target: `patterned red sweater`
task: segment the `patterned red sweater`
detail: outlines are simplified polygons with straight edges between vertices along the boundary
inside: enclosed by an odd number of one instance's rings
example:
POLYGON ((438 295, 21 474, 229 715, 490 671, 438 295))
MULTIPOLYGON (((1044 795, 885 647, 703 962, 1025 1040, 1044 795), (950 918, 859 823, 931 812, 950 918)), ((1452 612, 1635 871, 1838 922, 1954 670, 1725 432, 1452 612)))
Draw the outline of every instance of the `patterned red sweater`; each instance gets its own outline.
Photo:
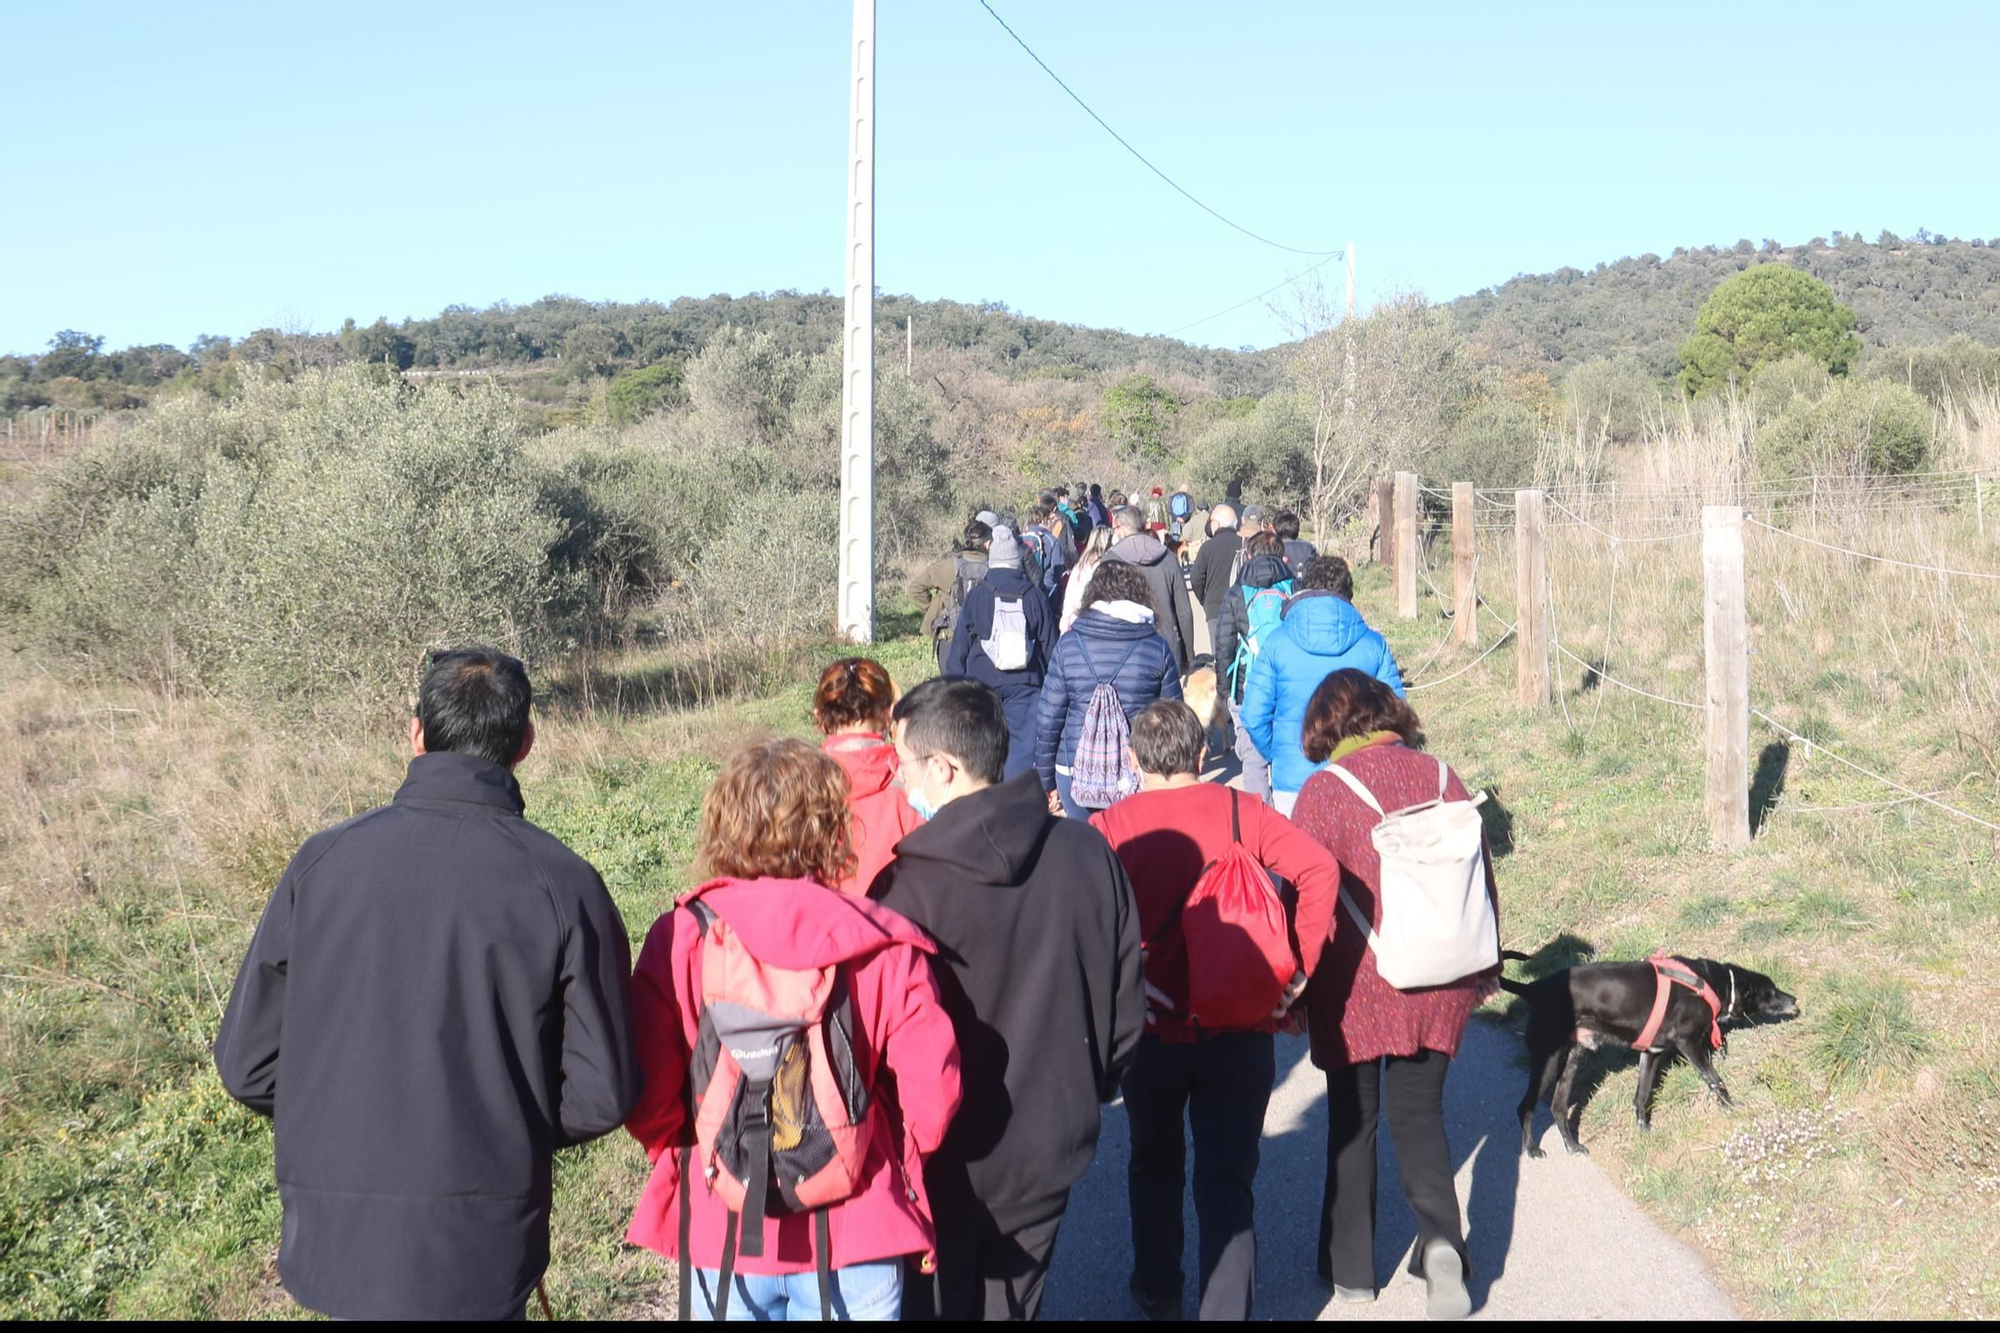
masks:
MULTIPOLYGON (((1433 1050, 1454 1056, 1471 1012, 1496 989, 1498 969, 1443 986, 1403 992, 1381 980, 1361 932, 1354 929, 1343 905, 1335 910, 1336 928, 1306 993, 1312 1061, 1322 1069, 1433 1050)), ((1316 772, 1301 789, 1293 821, 1335 856, 1342 866, 1342 887, 1379 929, 1379 859, 1369 837, 1380 818, 1334 776, 1316 772)), ((1437 761, 1392 739, 1363 747, 1338 761, 1364 783, 1386 810, 1392 811, 1436 798, 1437 761)), ((1455 771, 1446 789, 1449 799, 1470 798, 1455 771)), ((1499 913, 1489 851, 1486 876, 1499 913)))

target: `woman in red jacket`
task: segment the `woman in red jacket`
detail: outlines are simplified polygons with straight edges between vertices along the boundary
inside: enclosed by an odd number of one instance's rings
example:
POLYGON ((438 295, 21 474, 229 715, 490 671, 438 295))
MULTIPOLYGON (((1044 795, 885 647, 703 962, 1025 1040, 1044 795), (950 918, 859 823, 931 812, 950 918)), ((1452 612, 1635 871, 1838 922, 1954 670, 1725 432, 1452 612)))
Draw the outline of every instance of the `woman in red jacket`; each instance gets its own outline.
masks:
MULTIPOLYGON (((1463 1317, 1471 1306, 1464 1282, 1469 1270, 1443 1117, 1444 1079, 1471 1013, 1496 988, 1497 969, 1442 986, 1400 992, 1383 981, 1358 929, 1336 933, 1306 991, 1312 1059, 1326 1074, 1328 1089, 1328 1163, 1320 1233, 1319 1273, 1344 1301, 1374 1299, 1373 1241, 1378 1108, 1384 1102, 1418 1236, 1409 1271, 1427 1280, 1432 1317, 1463 1317)), ((1423 741, 1418 717, 1389 687, 1361 670, 1343 669, 1326 677, 1308 704, 1302 735, 1305 756, 1316 764, 1338 763, 1360 780, 1384 810, 1394 811, 1436 800, 1440 761, 1419 752, 1423 741)), ((1301 789, 1293 820, 1340 861, 1343 893, 1380 928, 1380 862, 1370 837, 1380 818, 1342 780, 1319 771, 1301 789)), ((1447 799, 1470 799, 1457 774, 1448 776, 1447 799)), ((1488 853, 1487 885, 1494 884, 1488 853)))
POLYGON ((1203 1030, 1188 1020, 1188 944, 1175 919, 1204 871, 1227 851, 1239 824, 1241 841, 1260 865, 1297 886, 1297 903, 1290 917, 1298 967, 1290 1000, 1317 966, 1332 924, 1341 868, 1327 852, 1261 800, 1201 779, 1206 731, 1192 710, 1178 701, 1159 701, 1140 711, 1130 725, 1130 744, 1141 775, 1141 790, 1093 816, 1091 823, 1109 842, 1129 874, 1138 911, 1150 1000, 1147 1027, 1121 1089, 1130 1124, 1129 1192, 1134 1258, 1131 1292, 1148 1318, 1181 1319, 1185 1118, 1193 1123, 1194 1196, 1199 1232, 1198 1300, 1202 1319, 1246 1320, 1251 1317, 1256 1260, 1254 1184, 1266 1109, 1275 1079, 1274 1035, 1285 1023, 1278 1015, 1240 1030, 1203 1030))
POLYGON ((890 713, 896 701, 896 689, 887 671, 876 661, 859 657, 836 660, 822 673, 815 696, 814 718, 825 737, 821 748, 846 771, 855 826, 852 837, 857 867, 836 886, 845 893, 867 894, 879 873, 894 859, 896 842, 922 823, 897 782, 896 753, 887 738, 890 713))
MULTIPOLYGON (((901 1309, 903 1255, 933 1253, 936 1234, 924 1192, 922 1159, 940 1143, 959 1102, 959 1061, 953 1031, 926 956, 933 948, 921 929, 869 899, 831 890, 853 869, 847 782, 837 763, 799 740, 775 740, 750 744, 731 758, 704 800, 699 837, 701 859, 714 877, 655 923, 642 949, 633 978, 631 1014, 645 1090, 626 1127, 645 1148, 654 1168, 628 1230, 627 1241, 682 1260, 693 1279, 681 1291, 695 1318, 713 1318, 731 1213, 709 1180, 692 1181, 686 1218, 681 1214, 681 1148, 693 1142, 688 1081, 702 1015, 702 927, 686 904, 693 898, 763 967, 797 970, 839 968, 846 978, 854 1023, 856 1064, 872 1082, 864 1156, 854 1192, 825 1211, 833 1312, 850 1319, 897 1319, 901 1309)), ((771 1206, 763 1223, 761 1255, 740 1246, 727 1299, 729 1314, 765 1320, 820 1316, 815 1216, 771 1206)))

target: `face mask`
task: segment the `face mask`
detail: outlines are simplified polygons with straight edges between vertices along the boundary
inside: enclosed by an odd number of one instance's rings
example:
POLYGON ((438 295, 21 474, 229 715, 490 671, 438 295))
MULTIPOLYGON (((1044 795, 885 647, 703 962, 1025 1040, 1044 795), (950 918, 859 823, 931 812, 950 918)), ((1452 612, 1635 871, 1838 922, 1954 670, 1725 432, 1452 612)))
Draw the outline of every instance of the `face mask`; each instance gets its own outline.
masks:
POLYGON ((920 820, 927 823, 934 818, 939 808, 917 791, 906 791, 906 798, 911 808, 920 820))

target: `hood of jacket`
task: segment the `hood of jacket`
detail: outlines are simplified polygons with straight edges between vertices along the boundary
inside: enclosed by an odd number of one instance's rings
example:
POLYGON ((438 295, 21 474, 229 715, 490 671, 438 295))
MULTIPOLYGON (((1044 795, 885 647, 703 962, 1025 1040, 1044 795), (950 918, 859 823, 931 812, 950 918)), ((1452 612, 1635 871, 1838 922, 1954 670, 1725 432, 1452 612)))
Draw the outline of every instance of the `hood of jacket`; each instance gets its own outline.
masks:
POLYGON ((987 586, 996 593, 1009 596, 1018 596, 1037 589, 1038 585, 1017 567, 989 567, 985 581, 987 586))
POLYGON ((755 880, 725 879, 711 881, 694 890, 683 903, 697 897, 732 928, 755 957, 768 965, 791 969, 822 968, 867 957, 895 943, 907 944, 931 954, 936 950, 926 934, 902 916, 866 898, 838 892, 808 880, 760 878, 755 880))
POLYGON ((897 858, 907 862, 928 862, 959 875, 971 884, 986 886, 1014 886, 1023 883, 1053 822, 1039 776, 1031 771, 1011 781, 950 801, 928 822, 905 836, 896 846, 897 858))
POLYGON ((1372 632, 1361 615, 1348 601, 1329 591, 1314 590, 1298 596, 1285 608, 1283 620, 1291 639, 1307 652, 1317 656, 1337 656, 1347 652, 1366 635, 1372 632))
POLYGON ((1240 581, 1243 586, 1255 589, 1264 589, 1294 577, 1294 571, 1280 558, 1269 555, 1260 555, 1251 559, 1243 568, 1240 574, 1240 581))
POLYGON ((1136 622, 1122 620, 1103 611, 1100 606, 1094 605, 1077 617, 1071 631, 1092 639, 1138 640, 1158 634, 1156 621, 1136 622))
POLYGON ((824 739, 821 750, 837 762, 847 774, 853 797, 860 798, 880 793, 892 785, 898 775, 898 763, 893 745, 881 737, 851 734, 824 739))
POLYGON ((1143 566, 1154 566, 1167 558, 1169 553, 1164 544, 1153 535, 1143 533, 1125 537, 1109 548, 1108 554, 1111 558, 1127 563, 1143 566))

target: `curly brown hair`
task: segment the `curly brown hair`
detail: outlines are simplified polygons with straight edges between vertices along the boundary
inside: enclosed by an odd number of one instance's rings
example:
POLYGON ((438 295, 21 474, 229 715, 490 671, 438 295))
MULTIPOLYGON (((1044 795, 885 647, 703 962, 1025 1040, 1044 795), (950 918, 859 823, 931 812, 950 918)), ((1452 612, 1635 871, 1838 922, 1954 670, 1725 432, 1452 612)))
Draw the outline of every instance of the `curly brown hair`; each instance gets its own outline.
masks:
POLYGON ((1421 748, 1424 742, 1420 720, 1413 710, 1386 685, 1374 677, 1351 667, 1330 673, 1317 688, 1308 705, 1302 731, 1302 749, 1309 762, 1324 763, 1342 740, 1384 731, 1397 733, 1411 748, 1421 748))
POLYGON ((871 658, 852 657, 837 660, 827 667, 820 678, 814 699, 814 718, 822 732, 829 735, 856 724, 871 724, 875 730, 886 732, 897 695, 895 686, 888 672, 871 658))
POLYGON ((858 863, 852 842, 849 781, 841 765, 804 741, 786 738, 750 742, 731 756, 704 798, 698 833, 699 860, 710 877, 810 879, 829 887, 837 887, 858 863))
POLYGON ((1139 567, 1124 561, 1105 559, 1097 567, 1084 594, 1082 609, 1087 610, 1101 603, 1129 601, 1158 613, 1146 577, 1139 567))

